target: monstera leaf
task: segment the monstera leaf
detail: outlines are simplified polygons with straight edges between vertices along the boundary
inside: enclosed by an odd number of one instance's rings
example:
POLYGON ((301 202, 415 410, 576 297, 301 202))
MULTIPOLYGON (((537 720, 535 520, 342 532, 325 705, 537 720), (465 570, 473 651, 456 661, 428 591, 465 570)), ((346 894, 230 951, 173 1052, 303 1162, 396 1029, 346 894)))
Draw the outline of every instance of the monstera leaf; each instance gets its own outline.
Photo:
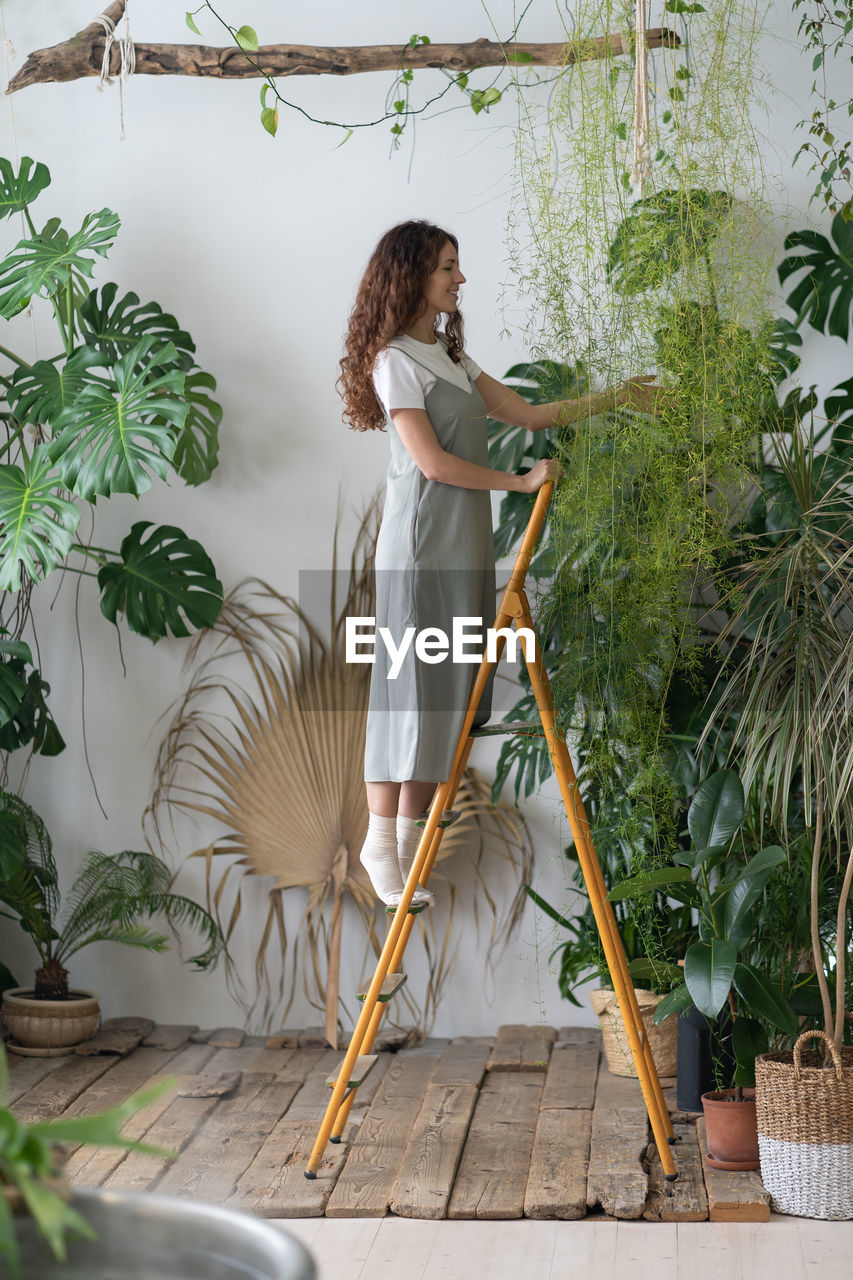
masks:
POLYGON ((801 272, 805 273, 787 297, 788 305, 796 312, 799 324, 806 316, 811 325, 820 332, 848 340, 853 308, 853 222, 845 222, 840 212, 833 220, 831 227, 832 242, 822 234, 809 230, 795 231, 784 240, 784 249, 795 251, 778 266, 779 282, 784 283, 801 272))
POLYGON ((116 624, 118 612, 124 613, 131 630, 154 640, 171 633, 176 636, 188 636, 191 628, 210 627, 216 621, 222 604, 222 587, 216 576, 214 566, 202 547, 174 526, 153 527, 151 522, 136 522, 121 544, 121 562, 108 564, 99 569, 98 580, 101 591, 101 609, 105 617, 116 624))
POLYGON ((58 219, 51 219, 39 236, 21 241, 0 265, 0 315, 10 318, 23 308, 34 294, 48 297, 67 287, 73 272, 90 278, 94 265, 91 254, 106 256, 118 232, 120 221, 116 214, 106 208, 97 213, 87 214, 79 230, 70 236, 62 228, 58 219))
POLYGON ((61 364, 63 357, 38 361, 33 365, 19 367, 7 391, 7 398, 16 418, 56 428, 67 413, 79 407, 81 401, 92 388, 94 381, 88 370, 104 363, 104 357, 92 347, 79 347, 61 364))
POLYGON ((72 536, 79 522, 80 512, 77 506, 59 494, 60 479, 55 468, 49 445, 38 445, 23 468, 12 465, 0 465, 0 590, 15 591, 20 589, 22 568, 33 581, 43 578, 65 559, 71 547, 72 536))
POLYGON ((18 669, 22 663, 32 664, 32 655, 28 645, 20 641, 13 641, 0 637, 0 727, 5 726, 17 714, 26 692, 26 684, 21 678, 18 669))
POLYGON ((208 393, 216 390, 216 382, 213 376, 195 368, 186 377, 183 394, 188 408, 187 416, 176 446, 172 461, 177 472, 190 485, 199 485, 208 479, 218 464, 218 429, 222 419, 222 408, 208 393))
POLYGON ((27 208, 50 183, 50 175, 46 166, 40 162, 36 163, 29 157, 25 156, 21 160, 18 174, 14 173, 11 163, 7 158, 0 157, 0 219, 27 208))
POLYGON ((189 334, 182 330, 174 317, 164 312, 156 302, 140 304, 139 297, 131 291, 116 301, 117 284, 108 282, 100 291, 93 290, 84 301, 79 312, 80 330, 87 345, 98 348, 111 364, 149 335, 159 339, 162 346, 171 343, 178 353, 177 362, 186 372, 192 367, 195 345, 189 334))
POLYGON ((687 191, 666 190, 635 202, 620 226, 608 254, 607 273, 621 292, 631 294, 659 287, 673 274, 709 250, 733 202, 726 191, 710 191, 700 188, 687 191))
POLYGON ((150 335, 119 359, 111 371, 112 382, 92 382, 81 402, 72 411, 73 420, 63 428, 52 447, 64 484, 88 501, 117 492, 140 494, 151 486, 151 472, 164 479, 189 408, 182 398, 185 374, 174 366, 177 354, 172 344, 161 345, 158 339, 150 335), (167 372, 157 372, 164 365, 167 372))
POLYGON ((787 377, 793 374, 799 366, 801 357, 797 348, 802 348, 803 340, 795 325, 784 319, 776 319, 769 334, 768 345, 773 365, 776 381, 781 382, 787 377))
POLYGON ((0 638, 0 750, 11 751, 31 743, 36 751, 45 756, 56 755, 64 749, 65 744, 46 703, 46 696, 51 691, 38 669, 34 669, 27 675, 27 666, 32 666, 32 656, 29 646, 24 642, 0 638))

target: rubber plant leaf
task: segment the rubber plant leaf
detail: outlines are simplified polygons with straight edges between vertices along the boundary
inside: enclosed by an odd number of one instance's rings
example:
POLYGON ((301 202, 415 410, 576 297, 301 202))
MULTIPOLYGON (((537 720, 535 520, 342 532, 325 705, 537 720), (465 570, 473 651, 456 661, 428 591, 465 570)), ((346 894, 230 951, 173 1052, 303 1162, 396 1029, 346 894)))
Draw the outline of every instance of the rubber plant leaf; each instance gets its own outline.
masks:
POLYGON ((657 288, 683 267, 708 252, 720 231, 723 220, 728 216, 732 203, 730 195, 722 190, 711 191, 699 188, 690 190, 669 189, 637 201, 631 207, 631 211, 621 223, 609 250, 606 270, 617 288, 627 295, 657 288))
POLYGON ((16 465, 0 465, 0 591, 19 591, 23 572, 34 581, 44 578, 64 560, 71 549, 72 539, 80 520, 80 511, 76 504, 61 495, 59 479, 48 444, 37 446, 23 468, 16 465))
POLYGON ((733 1020, 731 1036, 732 1048, 736 1062, 734 1081, 735 1086, 753 1087, 755 1083, 755 1059, 757 1055, 769 1051, 769 1040, 766 1032, 759 1022, 754 1019, 740 1016, 733 1020))
POLYGON ((831 239, 813 230, 795 231, 785 238, 784 249, 793 251, 778 266, 778 277, 782 284, 803 273, 787 297, 787 303, 796 314, 798 325, 805 317, 817 331, 848 341, 853 305, 853 221, 847 223, 840 212, 833 219, 830 230, 831 239))
POLYGON ((192 630, 212 626, 219 615, 223 593, 212 562, 200 544, 188 538, 181 529, 171 526, 154 526, 148 521, 135 523, 120 547, 121 560, 104 565, 98 573, 102 613, 115 624, 118 614, 124 614, 130 629, 153 640, 167 635, 188 636, 192 630))
POLYGON ((706 850, 723 848, 728 845, 743 819, 744 813, 744 793, 739 777, 730 770, 719 770, 708 778, 698 787, 688 811, 688 827, 694 846, 698 849, 706 850))
POLYGON ((784 995, 753 967, 741 962, 736 965, 733 980, 738 995, 749 1011, 790 1036, 795 1036, 799 1029, 798 1016, 784 995))
POLYGON ((89 370, 104 363, 104 359, 96 349, 84 345, 76 349, 68 358, 58 357, 18 368, 8 389, 7 396, 15 416, 19 420, 56 429, 61 425, 64 418, 96 385, 103 386, 103 381, 93 377, 89 370))
POLYGON ((769 846, 753 856, 743 868, 728 891, 725 901, 725 937, 732 937, 740 923, 745 919, 763 892, 774 868, 786 862, 786 854, 780 846, 769 846))
POLYGON ((182 397, 186 375, 174 366, 176 351, 169 343, 164 346, 150 334, 117 361, 110 372, 110 381, 93 383, 87 393, 62 421, 66 423, 51 447, 58 463, 63 483, 79 496, 91 501, 118 492, 139 495, 150 487, 152 474, 165 478, 189 409, 182 397))
POLYGON ((686 950, 684 967, 685 981, 693 1003, 698 1010, 710 1018, 715 1017, 726 1002, 733 981, 737 958, 737 947, 730 941, 715 938, 694 943, 686 950))
POLYGON ((51 183, 50 175, 46 166, 40 162, 34 162, 31 157, 23 156, 20 162, 19 170, 16 174, 10 161, 4 157, 0 157, 0 218, 4 218, 23 210, 51 183))
POLYGON ((0 265, 0 315, 11 319, 34 295, 49 297, 65 289, 72 277, 72 272, 91 278, 94 266, 93 253, 105 257, 117 234, 120 224, 119 216, 107 209, 87 214, 79 230, 71 235, 64 231, 56 218, 49 221, 39 236, 21 241, 0 265))

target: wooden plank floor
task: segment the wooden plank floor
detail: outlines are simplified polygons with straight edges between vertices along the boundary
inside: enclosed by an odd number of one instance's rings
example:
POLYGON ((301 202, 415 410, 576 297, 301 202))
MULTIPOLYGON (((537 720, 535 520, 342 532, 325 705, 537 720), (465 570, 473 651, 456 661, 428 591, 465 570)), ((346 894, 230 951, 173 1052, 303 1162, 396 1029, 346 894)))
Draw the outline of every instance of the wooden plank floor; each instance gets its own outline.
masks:
MULTIPOLYGON (((702 1160, 704 1136, 692 1117, 675 1114, 677 1181, 669 1184, 662 1176, 637 1081, 612 1076, 601 1060, 599 1032, 588 1028, 502 1027, 494 1038, 432 1039, 407 1050, 381 1052, 375 1067, 357 1093, 342 1144, 328 1145, 316 1180, 305 1180, 304 1169, 329 1096, 327 1079, 343 1055, 317 1044, 316 1029, 267 1040, 231 1028, 157 1027, 138 1018, 102 1030, 98 1044, 64 1058, 34 1059, 9 1054, 11 1095, 16 1113, 26 1120, 87 1114, 116 1105, 144 1086, 170 1077, 171 1088, 128 1121, 126 1134, 175 1153, 170 1157, 82 1147, 69 1152, 65 1171, 74 1183, 166 1192, 233 1206, 270 1218, 381 1218, 499 1220, 570 1220, 592 1215, 657 1223, 768 1221, 768 1198, 756 1174, 714 1174, 702 1160)), ((671 1106, 674 1088, 663 1081, 671 1106)))

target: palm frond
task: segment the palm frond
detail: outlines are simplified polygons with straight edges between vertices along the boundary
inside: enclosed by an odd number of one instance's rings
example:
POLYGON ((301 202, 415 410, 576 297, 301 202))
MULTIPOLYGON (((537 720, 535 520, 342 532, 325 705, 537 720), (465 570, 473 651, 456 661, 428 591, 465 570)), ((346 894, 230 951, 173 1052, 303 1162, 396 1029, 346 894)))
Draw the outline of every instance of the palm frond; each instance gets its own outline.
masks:
MULTIPOLYGON (((336 526, 329 586, 329 622, 323 630, 297 602, 257 579, 247 580, 228 594, 215 627, 194 639, 188 659, 191 674, 187 690, 176 706, 158 754, 152 798, 145 817, 150 841, 167 849, 181 817, 213 827, 214 838, 189 856, 204 863, 207 901, 229 943, 243 918, 244 891, 251 876, 271 881, 255 954, 252 991, 226 954, 229 989, 261 1026, 285 1016, 300 984, 312 1006, 324 1009, 328 1038, 335 1038, 339 1009, 348 1012, 338 996, 337 960, 345 919, 359 923, 368 952, 378 954, 377 903, 358 856, 366 834, 368 817, 363 776, 363 758, 369 688, 369 668, 343 658, 346 616, 373 614, 372 563, 380 511, 374 500, 360 524, 347 572, 339 571, 336 526), (288 937, 281 895, 290 889, 302 889, 306 902, 296 936, 288 937)), ((490 950, 517 918, 521 902, 514 901, 508 921, 500 922, 482 870, 487 853, 496 849, 521 869, 529 869, 529 844, 518 814, 504 805, 492 809, 487 781, 469 770, 458 796, 464 817, 446 833, 439 852, 442 861, 468 843, 475 831, 480 842, 472 858, 491 919, 490 950)), ((430 1021, 453 958, 451 910, 443 940, 431 938, 432 923, 421 925, 430 957, 430 991, 419 1008, 408 990, 402 1002, 424 1026, 430 1021)))

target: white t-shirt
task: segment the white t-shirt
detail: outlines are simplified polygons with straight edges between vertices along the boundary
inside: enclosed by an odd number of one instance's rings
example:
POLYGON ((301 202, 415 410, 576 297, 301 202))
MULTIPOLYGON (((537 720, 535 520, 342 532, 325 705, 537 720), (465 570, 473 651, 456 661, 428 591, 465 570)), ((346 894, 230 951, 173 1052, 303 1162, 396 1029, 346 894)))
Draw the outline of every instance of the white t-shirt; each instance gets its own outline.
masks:
POLYGON ((482 372, 478 365, 464 353, 458 365, 450 359, 444 342, 440 336, 434 344, 423 343, 407 335, 397 335, 377 357, 373 373, 373 380, 377 395, 388 417, 393 409, 424 409, 426 396, 440 376, 467 392, 471 393, 471 384, 482 372))

